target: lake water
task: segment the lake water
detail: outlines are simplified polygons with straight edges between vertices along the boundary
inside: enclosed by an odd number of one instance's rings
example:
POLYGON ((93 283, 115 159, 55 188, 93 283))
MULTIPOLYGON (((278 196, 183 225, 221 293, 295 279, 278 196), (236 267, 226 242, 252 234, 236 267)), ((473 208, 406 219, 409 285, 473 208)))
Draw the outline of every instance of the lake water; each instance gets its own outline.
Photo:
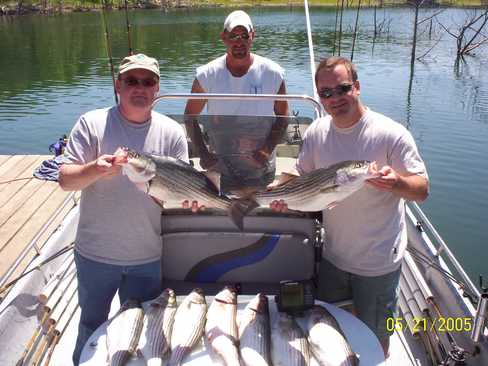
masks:
MULTIPOLYGON (((435 24, 430 38, 427 21, 420 26, 417 56, 435 46, 421 62, 417 62, 409 94, 411 41, 412 35, 413 12, 410 8, 378 9, 376 17, 390 28, 374 38, 374 17, 372 9, 362 9, 354 59, 358 66, 363 101, 372 109, 381 112, 406 125, 412 133, 427 164, 431 180, 431 195, 422 207, 474 280, 481 273, 487 274, 488 232, 484 226, 488 215, 488 47, 480 50, 456 71, 454 67, 455 40, 435 24)), ((111 105, 114 100, 101 15, 96 12, 49 17, 37 16, 12 19, 0 16, 0 154, 48 154, 48 146, 64 133, 68 133, 79 115, 88 110, 111 105)), ((225 52, 219 36, 227 11, 219 9, 164 12, 156 11, 130 11, 133 49, 157 57, 161 66, 161 92, 186 92, 190 90, 195 68, 225 52)), ((313 95, 303 8, 264 9, 249 10, 257 31, 254 51, 278 61, 287 71, 288 93, 313 95)), ((310 11, 316 59, 331 54, 334 36, 335 10, 314 8, 310 11)), ((124 12, 115 12, 108 15, 112 52, 117 64, 128 51, 124 12)), ((350 56, 355 9, 344 13, 342 55, 350 56)), ((448 27, 463 23, 466 12, 462 9, 448 9, 437 17, 448 27)), ((182 113, 184 103, 168 102, 157 109, 167 113, 182 113)), ((421 10, 421 19, 431 14, 432 10, 421 10)), ((300 114, 311 116, 311 112, 305 108, 300 114)))

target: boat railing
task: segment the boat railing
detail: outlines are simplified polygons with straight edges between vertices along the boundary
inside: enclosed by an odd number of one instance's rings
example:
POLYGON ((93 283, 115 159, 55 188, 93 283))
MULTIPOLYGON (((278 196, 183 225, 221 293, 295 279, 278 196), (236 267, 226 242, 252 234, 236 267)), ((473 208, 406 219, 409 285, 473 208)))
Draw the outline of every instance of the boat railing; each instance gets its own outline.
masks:
POLYGON ((467 288, 468 291, 479 299, 480 295, 480 291, 474 284, 469 277, 446 243, 421 209, 415 202, 409 202, 408 206, 411 210, 417 221, 416 225, 418 228, 427 232, 431 235, 432 242, 434 246, 434 251, 433 255, 436 257, 442 256, 450 262, 460 278, 459 278, 467 288))
MULTIPOLYGON (((41 252, 41 248, 38 243, 40 239, 46 232, 53 222, 55 221, 68 205, 76 205, 76 192, 71 192, 65 199, 58 207, 48 220, 40 229, 26 247, 21 252, 13 263, 1 278, 0 281, 0 289, 4 289, 4 287, 7 283, 14 273, 16 273, 20 266, 33 248, 38 256, 41 252)), ((0 303, 4 297, 4 294, 0 293, 0 303)))
POLYGON ((208 100, 212 99, 219 100, 263 100, 286 101, 299 101, 311 103, 316 113, 316 117, 323 117, 326 113, 321 103, 312 97, 307 95, 283 94, 230 94, 208 93, 172 93, 168 94, 163 94, 155 98, 153 102, 153 107, 162 100, 179 100, 183 99, 190 100, 208 100))

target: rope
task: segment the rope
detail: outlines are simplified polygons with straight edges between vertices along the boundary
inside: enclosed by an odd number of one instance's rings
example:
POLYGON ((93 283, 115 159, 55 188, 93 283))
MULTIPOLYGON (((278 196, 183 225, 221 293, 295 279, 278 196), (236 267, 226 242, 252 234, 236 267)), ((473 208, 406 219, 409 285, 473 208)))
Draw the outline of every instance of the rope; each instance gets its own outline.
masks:
POLYGON ((4 181, 0 181, 0 185, 4 184, 8 184, 12 182, 23 180, 27 180, 34 179, 34 177, 23 177, 21 178, 17 178, 9 180, 4 181))

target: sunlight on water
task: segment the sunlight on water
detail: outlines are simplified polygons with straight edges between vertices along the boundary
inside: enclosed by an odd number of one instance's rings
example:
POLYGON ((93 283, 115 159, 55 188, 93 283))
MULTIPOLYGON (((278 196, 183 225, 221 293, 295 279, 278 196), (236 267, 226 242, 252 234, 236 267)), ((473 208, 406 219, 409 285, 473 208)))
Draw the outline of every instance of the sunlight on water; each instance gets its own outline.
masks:
MULTIPOLYGON (((485 273, 488 236, 484 226, 488 211, 487 169, 488 143, 488 48, 481 50, 455 73, 454 66, 455 41, 435 23, 429 40, 427 21, 420 27, 417 55, 422 55, 435 46, 416 66, 409 94, 411 37, 413 17, 411 9, 378 9, 377 19, 385 25, 384 31, 374 38, 373 9, 362 9, 354 59, 358 66, 363 101, 371 108, 402 123, 410 129, 428 166, 431 182, 431 195, 423 207, 473 278, 479 273, 485 273)), ((47 154, 49 145, 61 135, 69 132, 79 115, 89 110, 110 105, 114 102, 113 90, 100 14, 86 13, 52 17, 27 17, 9 20, 0 18, 0 38, 3 42, 0 60, 0 154, 47 154)), ((226 11, 221 9, 190 11, 177 11, 163 14, 158 11, 131 11, 132 41, 135 49, 158 58, 161 68, 161 93, 189 92, 196 67, 223 53, 224 49, 219 39, 226 11)), ((288 93, 313 95, 303 8, 268 9, 262 8, 250 11, 257 33, 254 50, 279 62, 286 70, 288 93)), ((334 36, 335 11, 314 8, 311 13, 316 59, 331 55, 334 36)), ((123 12, 109 13, 112 50, 116 64, 127 52, 127 42, 123 12)), ((355 10, 345 12, 341 50, 343 55, 350 56, 355 10)), ((461 9, 448 9, 437 17, 447 26, 462 22, 465 12, 461 9)), ((158 104, 157 110, 166 113, 182 113, 184 102, 169 101, 158 104)), ((311 110, 294 103, 293 109, 301 109, 301 115, 312 116, 311 110)), ((423 10, 420 18, 427 17, 433 11, 423 10)))

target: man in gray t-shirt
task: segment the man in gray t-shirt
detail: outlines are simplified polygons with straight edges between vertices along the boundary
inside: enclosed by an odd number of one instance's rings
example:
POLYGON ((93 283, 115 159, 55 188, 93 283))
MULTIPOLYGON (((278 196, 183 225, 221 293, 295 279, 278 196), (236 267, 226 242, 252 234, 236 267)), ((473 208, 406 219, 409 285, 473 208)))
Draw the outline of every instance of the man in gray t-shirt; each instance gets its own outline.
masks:
POLYGON ((188 161, 187 141, 183 129, 177 122, 152 110, 152 102, 159 90, 159 66, 157 60, 141 54, 125 57, 120 66, 115 88, 120 98, 119 106, 91 111, 81 116, 72 130, 66 151, 71 163, 62 165, 58 182, 64 190, 81 190, 80 217, 75 243, 75 260, 77 271, 79 301, 81 312, 77 342, 73 356, 74 365, 78 364, 83 346, 91 335, 108 317, 111 301, 118 290, 121 304, 129 298, 137 298, 144 301, 154 298, 161 293, 160 268, 161 244, 160 208, 152 199, 141 191, 125 176, 121 174, 120 160, 114 154, 118 147, 124 146, 137 151, 151 154, 169 156, 188 161))
MULTIPOLYGON (((316 121, 307 129, 297 163, 297 171, 302 174, 346 160, 364 160, 377 161, 380 177, 369 180, 368 184, 330 210, 324 210, 323 218, 327 236, 320 267, 317 297, 322 301, 335 302, 352 298, 355 312, 376 334, 387 356, 391 332, 387 331, 387 319, 393 317, 396 309, 400 268, 407 241, 404 200, 423 201, 428 196, 428 178, 426 168, 410 133, 403 126, 387 117, 371 110, 362 104, 359 97, 360 85, 355 67, 349 60, 339 57, 331 57, 322 61, 317 68, 315 79, 321 102, 329 115, 316 121)), ((279 211, 286 209, 286 202, 274 202, 270 206, 279 211)), ((278 183, 283 183, 289 176, 278 183)))

